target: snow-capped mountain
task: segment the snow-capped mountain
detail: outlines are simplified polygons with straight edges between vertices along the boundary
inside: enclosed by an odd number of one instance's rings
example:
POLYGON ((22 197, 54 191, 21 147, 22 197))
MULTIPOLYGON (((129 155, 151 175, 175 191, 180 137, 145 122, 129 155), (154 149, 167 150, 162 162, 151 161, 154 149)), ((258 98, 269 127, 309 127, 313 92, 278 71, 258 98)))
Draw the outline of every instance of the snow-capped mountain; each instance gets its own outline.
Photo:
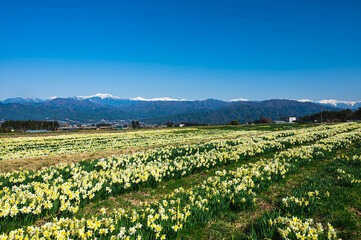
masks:
POLYGON ((296 101, 301 102, 315 102, 309 99, 301 99, 296 101))
POLYGON ((351 107, 353 106, 358 102, 354 101, 339 101, 334 99, 330 99, 328 100, 322 100, 318 101, 318 103, 328 105, 326 104, 331 105, 337 107, 337 106, 342 105, 348 106, 351 107))
POLYGON ((5 103, 3 104, 12 103, 16 103, 29 104, 40 103, 53 100, 59 98, 54 96, 55 97, 51 97, 44 99, 37 98, 23 97, 18 97, 5 99, 4 101, 0 101, 0 103, 5 103))
POLYGON ((236 99, 233 99, 229 101, 231 102, 235 102, 246 101, 250 101, 248 99, 240 98, 236 99))
MULTIPOLYGON (((168 97, 152 98, 148 98, 138 97, 126 99, 120 97, 105 93, 97 93, 97 94, 86 96, 78 96, 70 97, 66 98, 80 101, 89 101, 93 103, 117 106, 126 106, 136 104, 140 102, 175 102, 191 102, 194 100, 181 99, 177 99, 168 97)), ((327 99, 316 101, 309 99, 301 99, 297 102, 308 103, 306 102, 320 104, 326 106, 330 106, 345 109, 358 109, 361 105, 361 101, 344 101, 332 99, 327 99)), ((50 97, 46 99, 32 98, 27 98, 17 97, 15 98, 9 98, 5 100, 0 102, 6 104, 11 103, 34 104, 38 104, 43 102, 52 101, 61 97, 50 97)), ((223 102, 235 103, 240 102, 252 102, 247 99, 242 98, 238 98, 223 102)), ((259 101, 252 101, 255 102, 261 102, 259 101)))
POLYGON ((149 99, 141 97, 137 97, 135 98, 130 98, 130 100, 135 101, 190 101, 186 99, 176 99, 167 97, 159 98, 151 98, 149 99))
POLYGON ((32 98, 24 97, 26 98, 21 97, 18 97, 14 98, 9 98, 1 102, 4 103, 32 103, 36 103, 43 102, 44 100, 37 98, 32 98))
MULTIPOLYGON (((168 97, 154 98, 148 98, 138 97, 126 99, 120 98, 120 97, 105 93, 97 93, 97 94, 86 96, 80 96, 68 97, 68 99, 78 100, 82 101, 83 100, 89 101, 94 103, 114 105, 116 106, 123 105, 131 105, 138 102, 154 102, 159 101, 166 102, 189 101, 191 100, 183 99, 176 99, 168 97)), ((32 98, 20 98, 22 97, 14 98, 10 98, 0 102, 5 103, 38 103, 55 100, 56 99, 60 98, 62 97, 58 97, 54 96, 55 97, 50 97, 46 99, 32 98)))
POLYGON ((327 99, 316 101, 315 101, 308 99, 300 99, 299 102, 309 102, 316 103, 327 106, 331 106, 340 108, 345 109, 349 108, 350 109, 358 109, 360 106, 361 108, 361 101, 343 101, 332 99, 327 99))
POLYGON ((59 98, 56 96, 52 96, 54 97, 50 97, 45 100, 49 101, 59 98))
POLYGON ((167 97, 155 98, 149 98, 138 97, 126 99, 123 99, 117 96, 112 96, 114 95, 108 94, 107 94, 100 93, 89 96, 81 96, 73 97, 73 99, 80 100, 87 100, 94 103, 113 105, 114 106, 132 105, 139 102, 170 102, 187 101, 189 100, 184 99, 176 99, 167 97))
POLYGON ((72 97, 78 100, 91 99, 97 98, 104 99, 121 99, 120 97, 114 96, 110 94, 96 93, 98 94, 96 94, 89 96, 80 96, 72 97))
POLYGON ((266 115, 274 119, 278 119, 283 115, 301 116, 308 115, 322 111, 340 109, 333 106, 327 106, 304 100, 300 102, 292 100, 281 100, 277 99, 262 101, 246 101, 246 99, 235 99, 232 101, 224 101, 215 99, 211 99, 191 101, 182 99, 179 100, 167 97, 161 98, 153 98, 149 99, 140 97, 128 99, 124 99, 108 94, 96 94, 89 96, 83 96, 63 98, 59 97, 54 97, 44 100, 24 98, 18 98, 6 100, 6 102, 19 102, 17 103, 0 103, 0 119, 11 120, 30 120, 56 119, 64 121, 87 122, 104 120, 136 120, 134 119, 146 120, 152 123, 163 123, 168 121, 179 122, 188 122, 211 123, 216 124, 229 122, 235 119, 242 121, 247 121, 246 115, 256 120, 261 115, 266 115))
POLYGON ((76 96, 71 98, 73 99, 83 101, 89 101, 93 103, 100 104, 110 105, 114 106, 131 105, 134 103, 134 102, 128 99, 123 99, 117 96, 114 96, 110 94, 102 93, 98 93, 93 95, 87 96, 76 96))
POLYGON ((73 97, 73 99, 82 100, 89 100, 100 99, 104 100, 105 99, 121 100, 136 101, 189 101, 185 99, 176 99, 167 97, 155 98, 148 98, 138 97, 126 99, 123 99, 117 96, 114 96, 110 94, 109 94, 98 93, 90 96, 79 96, 73 97))

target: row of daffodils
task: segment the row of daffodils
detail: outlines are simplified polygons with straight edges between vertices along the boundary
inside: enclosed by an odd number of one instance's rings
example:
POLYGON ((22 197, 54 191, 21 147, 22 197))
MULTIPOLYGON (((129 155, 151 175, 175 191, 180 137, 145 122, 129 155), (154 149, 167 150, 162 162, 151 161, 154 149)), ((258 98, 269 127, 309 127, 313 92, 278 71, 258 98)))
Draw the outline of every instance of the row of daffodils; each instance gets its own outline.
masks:
POLYGON ((288 194, 280 199, 279 207, 272 212, 266 214, 256 221, 256 225, 252 227, 247 239, 299 239, 303 240, 308 239, 337 239, 336 230, 328 221, 333 219, 328 217, 323 219, 325 208, 326 207, 328 211, 332 211, 334 207, 342 210, 343 203, 339 203, 335 206, 332 204, 333 200, 339 193, 334 193, 333 189, 347 191, 347 188, 357 188, 360 181, 357 180, 361 178, 360 166, 361 168, 360 140, 355 145, 332 159, 327 164, 324 168, 294 189, 292 189, 292 194, 288 194), (315 222, 311 217, 319 218, 323 222, 315 222), (337 187, 342 185, 341 189, 337 187), (268 218, 268 222, 264 221, 268 218))
POLYGON ((357 186, 361 185, 361 176, 355 176, 352 172, 352 168, 357 168, 361 167, 361 155, 355 154, 357 155, 349 156, 345 155, 340 156, 337 160, 341 162, 345 163, 346 166, 351 165, 351 167, 349 166, 346 170, 345 167, 341 167, 337 168, 337 175, 338 181, 347 186, 357 186))
MULTIPOLYGON (((14 239, 18 237, 27 236, 36 240, 41 237, 59 239, 96 237, 100 239, 119 238, 145 239, 160 238, 174 238, 183 227, 206 223, 210 217, 226 208, 245 208, 255 201, 256 193, 271 182, 283 178, 289 173, 296 170, 300 164, 311 161, 315 158, 323 158, 328 152, 345 147, 361 138, 361 132, 356 124, 345 124, 334 128, 322 131, 318 139, 322 139, 315 144, 292 149, 276 154, 274 158, 251 163, 234 171, 217 172, 216 176, 210 178, 201 185, 189 190, 179 189, 158 202, 150 205, 146 204, 139 209, 127 212, 121 209, 99 219, 78 219, 60 218, 41 227, 29 227, 13 231, 1 237, 14 239)), ((173 160, 176 164, 171 165, 174 169, 162 169, 163 165, 159 164, 144 167, 157 161, 145 161, 137 165, 142 170, 135 178, 131 171, 127 171, 130 161, 126 161, 121 164, 96 165, 102 169, 94 171, 79 170, 82 166, 72 166, 72 172, 68 172, 68 177, 65 181, 59 176, 59 172, 40 181, 28 184, 3 188, 1 203, 8 204, 2 207, 2 213, 8 214, 3 217, 2 227, 3 231, 8 231, 15 222, 24 219, 22 223, 29 224, 28 220, 42 214, 49 214, 59 210, 65 213, 74 212, 90 199, 121 192, 124 189, 139 185, 142 181, 146 182, 150 179, 142 179, 148 174, 151 180, 156 181, 157 175, 160 180, 175 173, 188 174, 198 168, 203 169, 214 165, 206 163, 217 151, 210 150, 211 153, 202 158, 186 159, 188 165, 184 169, 177 156, 173 160), (117 175, 120 171, 124 175, 117 175)), ((244 154, 241 150, 243 144, 235 145, 231 143, 222 145, 224 151, 229 155, 219 155, 218 160, 210 159, 210 163, 217 161, 221 164, 239 159, 233 157, 244 154)), ((300 134, 289 137, 285 137, 272 141, 282 146, 290 142, 305 142, 300 134)), ((270 146, 269 140, 260 140, 255 143, 253 153, 262 152, 262 146, 270 146)), ((313 134, 308 131, 305 135, 312 139, 313 134)), ((209 151, 194 154, 198 156, 209 151)), ((162 162, 167 165, 167 160, 162 162)))
POLYGON ((302 192, 299 197, 293 196, 288 196, 282 199, 282 203, 281 208, 283 212, 287 213, 287 217, 279 216, 273 219, 269 219, 268 224, 272 227, 276 227, 278 232, 283 239, 299 239, 303 240, 308 239, 337 239, 337 235, 335 230, 330 223, 323 225, 320 223, 315 223, 312 218, 303 219, 302 215, 303 216, 309 215, 310 213, 315 212, 320 205, 324 200, 330 196, 330 193, 328 191, 324 192, 321 190, 312 190, 314 191, 309 191, 302 194, 302 192))
MULTIPOLYGON (((232 171, 220 171, 214 176, 207 179, 201 185, 186 190, 181 187, 157 202, 150 204, 145 203, 140 207, 127 212, 122 209, 118 209, 108 213, 103 209, 103 215, 89 219, 64 218, 56 219, 40 227, 31 226, 15 230, 1 236, 4 239, 20 239, 24 238, 37 239, 88 239, 167 239, 174 239, 183 229, 206 223, 210 218, 228 208, 243 209, 251 206, 256 199, 257 193, 270 183, 286 177, 290 173, 297 170, 300 166, 317 158, 322 159, 329 153, 337 149, 344 148, 361 139, 361 132, 359 128, 353 131, 334 135, 323 139, 312 145, 299 147, 278 153, 273 158, 247 164, 242 167, 232 171)), ((273 224, 294 224, 312 226, 309 222, 303 222, 294 218, 291 223, 286 219, 279 219, 273 220, 273 224)), ((294 200, 284 200, 289 206, 293 204, 303 205, 294 200)), ((317 197, 321 193, 315 192, 306 193, 310 198, 317 197)), ((335 237, 330 226, 328 230, 331 238, 335 237)), ((312 199, 308 199, 309 203, 313 204, 312 199)))
POLYGON ((89 152, 113 149, 123 149, 135 147, 143 147, 159 145, 176 144, 195 141, 205 141, 213 139, 226 138, 230 138, 255 135, 260 133, 260 131, 226 130, 208 129, 197 129, 195 128, 187 129, 177 130, 178 129, 166 130, 143 131, 116 133, 86 134, 73 134, 52 136, 36 137, 2 138, 0 138, 0 160, 24 158, 39 156, 75 153, 82 152, 89 152))
POLYGON ((327 226, 324 226, 320 223, 316 223, 311 219, 302 220, 294 216, 290 217, 285 217, 279 216, 279 217, 270 221, 270 226, 276 226, 283 240, 284 239, 297 239, 306 240, 311 239, 309 240, 316 239, 337 239, 337 235, 335 230, 328 222, 327 226))
POLYGON ((164 180, 172 178, 179 178, 189 174, 219 165, 223 165, 265 152, 283 149, 288 146, 314 141, 358 128, 358 124, 335 125, 330 128, 319 127, 312 130, 284 131, 277 133, 267 133, 257 137, 229 140, 220 140, 205 144, 195 145, 178 149, 171 147, 130 155, 125 155, 90 162, 46 168, 38 172, 20 171, 1 175, 0 206, 0 230, 4 231, 26 224, 31 224, 41 217, 59 212, 63 216, 71 216, 90 201, 94 201, 111 196, 118 195, 124 191, 145 186, 153 186, 164 180))

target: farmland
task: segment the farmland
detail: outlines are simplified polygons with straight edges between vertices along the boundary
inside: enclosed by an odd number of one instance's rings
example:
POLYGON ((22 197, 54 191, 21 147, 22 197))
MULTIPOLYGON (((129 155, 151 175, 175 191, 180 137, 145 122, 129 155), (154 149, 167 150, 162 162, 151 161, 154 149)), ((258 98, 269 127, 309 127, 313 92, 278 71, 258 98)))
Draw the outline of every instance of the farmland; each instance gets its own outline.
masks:
POLYGON ((135 150, 99 158, 82 160, 69 164, 64 162, 32 171, 27 165, 13 171, 1 171, 0 178, 0 239, 215 239, 358 239, 361 227, 361 123, 343 123, 331 125, 268 125, 233 127, 215 127, 141 131, 120 133, 101 133, 48 136, 24 136, 13 138, 0 138, 0 161, 2 165, 41 156, 45 159, 60 158, 65 154, 75 158, 80 154, 114 150, 135 150))

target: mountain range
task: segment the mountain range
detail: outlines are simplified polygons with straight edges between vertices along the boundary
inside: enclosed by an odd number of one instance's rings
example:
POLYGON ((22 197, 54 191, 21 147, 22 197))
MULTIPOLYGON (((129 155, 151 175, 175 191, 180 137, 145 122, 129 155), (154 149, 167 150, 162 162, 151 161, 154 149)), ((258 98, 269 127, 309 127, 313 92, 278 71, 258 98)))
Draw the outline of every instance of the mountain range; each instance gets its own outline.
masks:
POLYGON ((177 122, 190 122, 220 124, 229 122, 233 120, 237 120, 241 122, 258 119, 260 115, 271 118, 276 120, 285 115, 300 116, 307 115, 326 110, 338 110, 341 108, 348 108, 355 109, 361 106, 361 101, 357 102, 330 100, 313 101, 306 99, 298 100, 283 100, 277 99, 262 101, 251 101, 242 98, 226 101, 214 99, 200 100, 189 100, 183 99, 161 98, 146 99, 141 97, 125 99, 107 94, 99 94, 101 93, 89 96, 80 96, 65 98, 54 97, 42 100, 38 98, 10 98, 0 102, 0 120, 52 120, 54 119, 76 123, 84 123, 97 122, 101 120, 140 120, 147 123, 164 123, 168 121, 177 122))
POLYGON ((323 100, 318 101, 314 101, 307 99, 302 99, 297 101, 302 102, 311 102, 316 103, 327 106, 332 106, 343 109, 358 109, 360 106, 361 108, 361 101, 341 101, 333 99, 323 100))

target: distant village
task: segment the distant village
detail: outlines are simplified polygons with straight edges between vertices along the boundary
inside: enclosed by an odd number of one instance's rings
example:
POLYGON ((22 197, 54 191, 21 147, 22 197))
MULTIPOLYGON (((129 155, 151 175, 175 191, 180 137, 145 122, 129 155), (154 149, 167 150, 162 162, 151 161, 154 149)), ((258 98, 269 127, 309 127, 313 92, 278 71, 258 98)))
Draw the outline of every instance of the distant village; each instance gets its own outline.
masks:
MULTIPOLYGON (((96 122, 90 119, 91 122, 87 123, 82 123, 70 120, 71 119, 62 120, 42 121, 28 120, 22 121, 6 120, 2 119, 0 122, 0 132, 33 132, 64 131, 100 130, 116 130, 129 129, 152 128, 186 127, 193 126, 209 126, 213 124, 190 122, 185 122, 175 123, 170 121, 162 124, 150 124, 135 120, 103 120, 96 122)), ((361 108, 354 111, 348 109, 337 111, 325 111, 302 117, 290 116, 281 116, 279 120, 273 120, 268 117, 260 116, 257 120, 239 123, 236 119, 223 125, 234 125, 265 124, 281 124, 304 123, 324 123, 343 122, 360 121, 356 119, 361 119, 361 108)))
MULTIPOLYGON (((209 126, 213 124, 205 124, 186 122, 177 123, 169 122, 162 124, 149 124, 139 121, 130 121, 122 120, 116 121, 102 120, 96 123, 85 123, 79 124, 75 123, 71 123, 72 121, 55 120, 53 121, 7 121, 1 120, 0 123, 2 132, 27 132, 31 133, 53 131, 71 131, 94 130, 117 130, 130 129, 153 128, 185 127, 194 126, 209 126), (49 124, 43 124, 45 123, 51 123, 49 124)), ((275 121, 270 118, 266 118, 261 116, 259 120, 257 120, 241 124, 245 125, 252 124, 277 124, 294 123, 298 122, 298 118, 293 116, 284 116, 275 121)), ((241 125, 238 121, 234 120, 225 125, 241 125)))

